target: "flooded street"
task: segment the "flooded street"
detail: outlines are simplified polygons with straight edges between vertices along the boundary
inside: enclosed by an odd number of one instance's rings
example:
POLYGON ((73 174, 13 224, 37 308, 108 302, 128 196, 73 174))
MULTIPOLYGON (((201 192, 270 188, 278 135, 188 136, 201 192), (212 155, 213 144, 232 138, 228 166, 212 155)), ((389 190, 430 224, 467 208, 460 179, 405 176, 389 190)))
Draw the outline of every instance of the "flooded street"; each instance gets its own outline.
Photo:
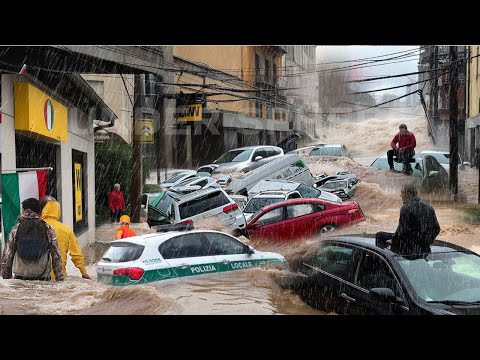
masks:
MULTIPOLYGON (((303 303, 297 295, 287 288, 286 284, 295 280, 295 275, 287 270, 253 269, 165 281, 154 284, 128 287, 113 287, 82 279, 79 272, 69 260, 67 271, 70 275, 64 283, 27 282, 19 280, 0 280, 1 313, 6 314, 293 314, 326 315, 303 303)), ((390 141, 398 125, 398 121, 369 120, 365 123, 338 125, 330 129, 326 136, 329 142, 337 142, 345 144, 359 160, 355 161, 345 158, 334 160, 320 160, 304 157, 314 175, 346 170, 355 172, 361 181, 354 198, 360 204, 367 221, 337 232, 341 234, 372 233, 379 231, 395 231, 401 206, 400 187, 411 179, 406 176, 367 167, 371 161, 388 150, 390 141)), ((450 241, 480 253, 480 224, 470 222, 460 210, 466 203, 453 203, 446 194, 419 194, 422 198, 431 202, 435 209, 441 228, 439 239, 450 241)), ((108 247, 116 228, 108 223, 97 228, 95 238, 83 249, 88 265, 88 271, 92 278, 96 277, 94 264, 108 247)), ((316 250, 315 242, 305 242, 278 246, 252 243, 256 249, 281 253, 293 265, 308 253, 316 250)), ((459 189, 461 197, 468 202, 475 203, 478 195, 478 170, 469 168, 459 172, 459 189)), ((415 120, 408 122, 417 137, 417 149, 432 148, 424 119, 415 120)), ((137 234, 150 232, 148 224, 131 224, 137 234)))

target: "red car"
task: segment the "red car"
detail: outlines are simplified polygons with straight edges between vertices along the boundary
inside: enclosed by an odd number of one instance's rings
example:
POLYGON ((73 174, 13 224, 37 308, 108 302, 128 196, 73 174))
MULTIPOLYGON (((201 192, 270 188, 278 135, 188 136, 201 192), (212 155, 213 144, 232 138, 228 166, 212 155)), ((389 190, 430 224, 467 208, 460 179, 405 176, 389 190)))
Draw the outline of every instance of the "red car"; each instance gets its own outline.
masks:
POLYGON ((298 198, 267 206, 263 208, 247 223, 248 237, 253 240, 293 241, 311 237, 321 233, 332 231, 337 228, 354 224, 366 220, 359 205, 354 201, 343 202, 342 204, 334 203, 314 198, 298 198))

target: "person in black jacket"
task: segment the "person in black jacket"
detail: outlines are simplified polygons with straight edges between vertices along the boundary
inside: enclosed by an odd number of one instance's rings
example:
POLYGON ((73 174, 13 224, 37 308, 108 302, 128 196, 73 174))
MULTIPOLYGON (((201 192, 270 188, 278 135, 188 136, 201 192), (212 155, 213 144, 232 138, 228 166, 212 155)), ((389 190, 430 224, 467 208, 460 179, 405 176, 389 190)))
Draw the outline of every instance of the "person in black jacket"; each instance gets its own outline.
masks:
POLYGON ((437 219, 435 211, 430 204, 420 199, 417 195, 417 190, 413 184, 405 184, 401 190, 401 196, 403 201, 403 205, 400 211, 399 223, 395 233, 378 232, 376 235, 376 241, 384 241, 391 244, 392 250, 398 253, 418 253, 430 252, 430 246, 440 232, 440 226, 437 219))

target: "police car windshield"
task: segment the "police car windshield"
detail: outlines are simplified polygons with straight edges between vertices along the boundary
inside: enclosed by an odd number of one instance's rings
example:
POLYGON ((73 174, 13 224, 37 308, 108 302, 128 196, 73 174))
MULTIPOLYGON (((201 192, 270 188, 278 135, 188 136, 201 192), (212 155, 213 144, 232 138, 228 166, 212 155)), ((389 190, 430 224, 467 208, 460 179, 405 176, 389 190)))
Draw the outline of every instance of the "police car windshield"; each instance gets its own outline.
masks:
POLYGON ((241 150, 232 150, 225 153, 216 160, 215 163, 221 164, 219 163, 238 162, 247 161, 250 157, 251 154, 253 150, 251 149, 245 149, 241 150))

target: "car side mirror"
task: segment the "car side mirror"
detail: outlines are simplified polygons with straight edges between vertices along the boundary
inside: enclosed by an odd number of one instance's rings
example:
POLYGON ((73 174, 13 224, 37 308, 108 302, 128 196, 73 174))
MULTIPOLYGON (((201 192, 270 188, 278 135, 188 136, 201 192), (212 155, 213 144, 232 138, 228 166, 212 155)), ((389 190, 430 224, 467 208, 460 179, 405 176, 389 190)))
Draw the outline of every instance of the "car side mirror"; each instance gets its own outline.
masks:
POLYGON ((429 172, 428 177, 432 177, 440 175, 439 174, 439 172, 437 171, 433 171, 433 170, 429 172))
POLYGON ((369 292, 370 298, 374 301, 385 303, 395 303, 397 299, 392 289, 388 288, 371 288, 369 292))
POLYGON ((462 165, 467 166, 471 166, 471 163, 466 161, 462 163, 462 165))
POLYGON ((261 224, 257 222, 254 222, 256 223, 252 223, 251 225, 247 226, 252 229, 255 229, 261 226, 261 224))
POLYGON ((419 163, 418 162, 415 166, 415 169, 419 170, 420 171, 421 171, 421 167, 419 163))
POLYGON ((246 245, 245 248, 245 253, 248 253, 246 254, 251 255, 255 253, 254 249, 250 246, 246 245))
POLYGON ((256 156, 254 160, 256 162, 263 159, 263 157, 261 156, 256 156))

